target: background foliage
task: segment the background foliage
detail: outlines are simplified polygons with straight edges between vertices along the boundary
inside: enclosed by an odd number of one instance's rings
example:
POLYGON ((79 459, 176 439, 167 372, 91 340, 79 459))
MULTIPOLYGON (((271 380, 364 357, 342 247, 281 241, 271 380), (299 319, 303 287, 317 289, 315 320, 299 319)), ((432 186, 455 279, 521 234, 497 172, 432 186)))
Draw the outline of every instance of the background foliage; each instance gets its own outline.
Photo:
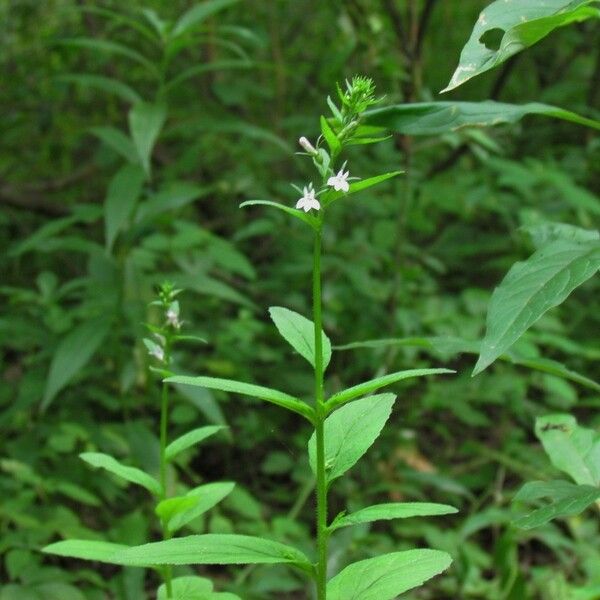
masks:
MULTIPOLYGON (((309 240, 300 225, 259 208, 239 212, 238 204, 247 198, 297 199, 288 182, 303 183, 303 163, 294 156, 298 136, 317 137, 317 118, 337 82, 358 72, 372 76, 389 103, 433 100, 447 84, 484 2, 364 0, 236 3, 209 17, 175 49, 152 41, 153 14, 173 22, 194 4, 188 1, 119 2, 19 1, 1 4, 3 94, 0 145, 1 339, 0 440, 1 599, 141 598, 156 580, 135 569, 93 570, 89 564, 43 557, 38 548, 61 537, 85 537, 137 544, 154 535, 154 518, 142 494, 90 469, 76 457, 82 451, 105 451, 156 472, 159 387, 149 371, 141 324, 157 318, 149 307, 155 285, 167 277, 188 291, 179 298, 189 329, 210 343, 178 351, 179 370, 286 386, 301 396, 311 387, 301 361, 282 344, 262 307, 279 304, 308 315, 309 240), (164 103, 165 120, 140 167, 127 167, 132 151, 118 134, 135 128, 130 94, 164 103), (110 211, 121 191, 139 189, 127 215, 110 211), (165 81, 187 73, 190 77, 165 89, 165 81)), ((324 325, 335 345, 379 338, 411 338, 401 344, 350 349, 335 354, 330 369, 347 386, 370 374, 428 365, 432 353, 458 376, 396 385, 400 397, 384 435, 354 473, 339 480, 331 510, 401 499, 442 502, 460 507, 459 515, 347 528, 334 537, 332 573, 357 557, 427 544, 453 554, 453 567, 411 598, 598 598, 600 581, 597 515, 591 511, 525 531, 510 524, 520 513, 511 500, 524 481, 557 478, 533 432, 536 418, 552 412, 570 412, 588 427, 597 427, 598 387, 522 367, 523 359, 551 358, 592 379, 598 379, 598 284, 592 280, 580 287, 564 305, 546 314, 515 347, 516 355, 471 378, 474 356, 452 339, 481 340, 489 296, 512 264, 534 252, 540 223, 565 223, 594 230, 600 211, 600 145, 593 131, 567 122, 529 118, 515 125, 462 130, 426 138, 396 136, 351 158, 357 175, 404 169, 407 175, 363 194, 325 233, 324 325)), ((274 408, 239 397, 181 388, 173 418, 182 431, 201 424, 228 424, 231 432, 182 457, 178 465, 190 484, 229 479, 237 481, 235 491, 195 527, 196 531, 248 533, 309 546, 313 483, 297 421, 274 408)), ((558 29, 538 45, 447 95, 450 99, 548 102, 599 119, 600 111, 600 30, 593 22, 558 29)), ((251 598, 304 598, 303 581, 286 568, 205 569, 221 587, 251 598)))

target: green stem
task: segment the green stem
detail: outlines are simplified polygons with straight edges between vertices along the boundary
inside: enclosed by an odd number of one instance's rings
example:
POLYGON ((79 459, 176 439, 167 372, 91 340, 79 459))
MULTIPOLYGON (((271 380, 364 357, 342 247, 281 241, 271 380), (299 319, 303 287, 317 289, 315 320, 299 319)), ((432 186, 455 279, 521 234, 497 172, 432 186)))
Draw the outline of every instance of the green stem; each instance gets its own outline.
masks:
POLYGON ((328 540, 327 521, 327 488, 325 472, 325 441, 324 424, 326 413, 324 403, 322 331, 321 296, 321 229, 319 228, 315 234, 313 261, 313 311, 315 358, 315 406, 316 416, 315 425, 316 447, 316 492, 317 510, 316 521, 317 537, 317 558, 316 578, 317 600, 326 600, 327 562, 327 544, 328 540))

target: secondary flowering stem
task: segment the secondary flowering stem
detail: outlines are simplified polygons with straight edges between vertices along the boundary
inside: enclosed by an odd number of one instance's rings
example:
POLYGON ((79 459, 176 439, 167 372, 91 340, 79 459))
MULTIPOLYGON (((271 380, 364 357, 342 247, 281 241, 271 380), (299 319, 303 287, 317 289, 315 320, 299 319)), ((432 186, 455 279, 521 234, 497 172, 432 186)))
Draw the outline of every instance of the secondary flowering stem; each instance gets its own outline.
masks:
POLYGON ((315 426, 316 448, 316 483, 317 519, 316 527, 317 531, 317 563, 316 576, 317 600, 326 600, 327 562, 327 544, 328 540, 327 523, 327 489, 325 473, 325 441, 324 424, 325 418, 323 372, 322 325, 321 294, 321 227, 315 232, 313 261, 313 310, 314 332, 315 362, 315 399, 316 421, 315 426))

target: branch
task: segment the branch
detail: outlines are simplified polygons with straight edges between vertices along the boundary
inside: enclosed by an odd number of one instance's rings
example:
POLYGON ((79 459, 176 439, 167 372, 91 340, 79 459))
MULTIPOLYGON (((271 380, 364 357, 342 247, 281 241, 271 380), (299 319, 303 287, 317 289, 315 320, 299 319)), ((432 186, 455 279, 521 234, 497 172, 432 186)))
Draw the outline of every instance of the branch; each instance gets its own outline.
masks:
POLYGON ((410 51, 403 19, 401 12, 396 5, 394 0, 383 0, 383 4, 385 9, 389 15, 391 21, 396 35, 400 41, 401 49, 406 57, 410 57, 410 51))
POLYGON ((419 20, 418 31, 414 52, 416 56, 421 56, 422 48, 425 37, 425 33, 428 27, 433 10, 438 0, 427 0, 422 12, 419 20))

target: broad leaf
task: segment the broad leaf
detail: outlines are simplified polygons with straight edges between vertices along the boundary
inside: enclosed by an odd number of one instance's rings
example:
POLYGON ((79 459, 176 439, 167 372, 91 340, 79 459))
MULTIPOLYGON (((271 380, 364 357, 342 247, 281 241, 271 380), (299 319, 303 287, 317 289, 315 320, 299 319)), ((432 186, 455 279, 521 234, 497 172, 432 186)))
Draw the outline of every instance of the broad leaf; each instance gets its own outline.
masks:
POLYGON ((451 557, 445 552, 427 549, 421 549, 393 553, 360 561, 350 565, 329 581, 327 585, 327 600, 392 600, 401 594, 420 585, 447 569, 452 561, 451 557))
POLYGON ((263 200, 249 200, 240 204, 241 208, 248 206, 261 205, 273 207, 287 213, 304 222, 314 229, 318 227, 318 220, 313 216, 300 210, 288 206, 280 203, 263 200))
POLYGON ((162 104, 155 104, 144 102, 137 102, 130 111, 128 116, 130 132, 140 160, 146 174, 149 176, 151 171, 151 155, 156 141, 166 119, 166 107, 162 104))
POLYGON ((113 127, 108 126, 106 127, 95 127, 90 129, 91 132, 109 147, 130 163, 139 164, 139 163, 135 148, 131 139, 120 130, 113 127))
POLYGON ((536 481, 526 483, 513 498, 513 501, 532 502, 545 498, 549 499, 550 503, 520 517, 513 522, 515 526, 525 529, 538 527, 556 518, 574 516, 580 513, 593 503, 600 499, 600 488, 587 485, 577 485, 564 481, 536 481))
POLYGON ((137 468, 124 465, 119 462, 111 456, 103 453, 87 452, 79 455, 81 459, 96 468, 103 468, 112 473, 130 482, 141 486, 145 488, 153 494, 160 495, 161 491, 161 487, 158 481, 148 474, 137 468))
POLYGON ((179 453, 226 428, 222 426, 206 426, 192 430, 181 436, 172 442, 166 447, 165 454, 166 460, 170 461, 179 453))
MULTIPOLYGON (((286 341, 315 368, 315 362, 314 333, 314 322, 295 312, 283 307, 269 307, 269 313, 279 332, 286 341)), ((321 332, 322 342, 323 364, 324 369, 328 366, 331 356, 331 344, 329 339, 323 331, 321 332)))
MULTIPOLYGON (((339 409, 325 419, 325 456, 326 476, 329 483, 342 475, 356 463, 367 451, 379 435, 390 415, 396 396, 392 394, 381 394, 358 400, 339 409)), ((308 443, 309 460, 312 470, 316 473, 316 437, 314 432, 308 443)))
POLYGON ((106 247, 111 250, 116 236, 125 226, 132 215, 141 192, 144 180, 144 171, 136 165, 126 165, 120 169, 112 179, 108 187, 106 199, 104 205, 106 247))
POLYGON ((458 512, 457 508, 447 505, 434 503, 416 502, 407 502, 403 503, 389 503, 374 505, 359 510, 349 514, 343 514, 335 518, 329 528, 331 531, 344 527, 381 520, 401 519, 420 516, 432 516, 452 514, 458 512))
POLYGON ((600 121, 589 119, 558 107, 539 103, 516 105, 491 101, 481 102, 440 102, 418 103, 394 105, 365 112, 364 116, 368 123, 386 128, 392 131, 406 135, 438 135, 468 127, 487 127, 507 123, 514 123, 528 115, 542 115, 562 119, 600 130, 600 121))
POLYGON ((597 431, 579 426, 575 418, 566 414, 557 414, 537 418, 535 426, 535 433, 542 443, 553 465, 558 469, 569 475, 578 485, 600 486, 600 435, 597 431))
POLYGON ((168 523, 169 530, 174 532, 211 509, 232 492, 235 486, 233 482, 215 482, 199 486, 189 491, 183 498, 195 500, 193 504, 190 503, 187 508, 171 516, 168 523))
POLYGON ((178 384, 190 385, 240 394, 258 398, 277 405, 302 415, 311 421, 313 417, 313 408, 296 398, 283 392, 269 388, 232 380, 226 379, 207 377, 177 376, 166 378, 166 382, 178 384))
POLYGON ((332 410, 336 407, 356 398, 363 396, 384 387, 405 379, 430 375, 454 373, 456 371, 442 368, 436 368, 434 369, 416 369, 401 371, 385 375, 349 388, 335 394, 328 399, 326 403, 328 411, 332 410))
POLYGON ((210 16, 238 2, 240 0, 207 0, 192 7, 181 16, 175 24, 172 33, 172 37, 176 37, 198 26, 210 16))
POLYGON ((112 559, 115 553, 128 549, 126 545, 94 540, 78 540, 74 539, 57 542, 49 545, 43 548, 41 552, 71 558, 95 561, 112 564, 119 564, 112 559))
POLYGON ((73 329, 59 344, 53 356, 41 405, 41 410, 46 410, 56 396, 88 362, 103 342, 109 331, 110 324, 106 318, 86 322, 73 329))
POLYGON ((449 84, 442 92, 451 91, 472 78, 501 64, 512 56, 533 45, 559 27, 593 18, 600 18, 600 11, 597 7, 597 0, 524 0, 509 2, 505 0, 496 0, 481 12, 468 41, 462 50, 458 67, 454 73, 449 84), (487 32, 502 31, 502 38, 497 48, 489 48, 483 39, 487 32))
POLYGON ((559 240, 544 246, 525 261, 516 263, 493 293, 488 310, 486 335, 483 341, 480 356, 474 370, 473 375, 482 371, 502 354, 532 325, 547 311, 563 302, 573 290, 595 274, 600 267, 600 244, 596 241, 576 243, 559 240))
POLYGON ((306 556, 295 548, 267 539, 249 536, 230 534, 206 534, 178 538, 133 547, 118 553, 116 557, 120 564, 132 566, 160 565, 259 564, 269 564, 286 563, 309 569, 312 565, 306 556))

